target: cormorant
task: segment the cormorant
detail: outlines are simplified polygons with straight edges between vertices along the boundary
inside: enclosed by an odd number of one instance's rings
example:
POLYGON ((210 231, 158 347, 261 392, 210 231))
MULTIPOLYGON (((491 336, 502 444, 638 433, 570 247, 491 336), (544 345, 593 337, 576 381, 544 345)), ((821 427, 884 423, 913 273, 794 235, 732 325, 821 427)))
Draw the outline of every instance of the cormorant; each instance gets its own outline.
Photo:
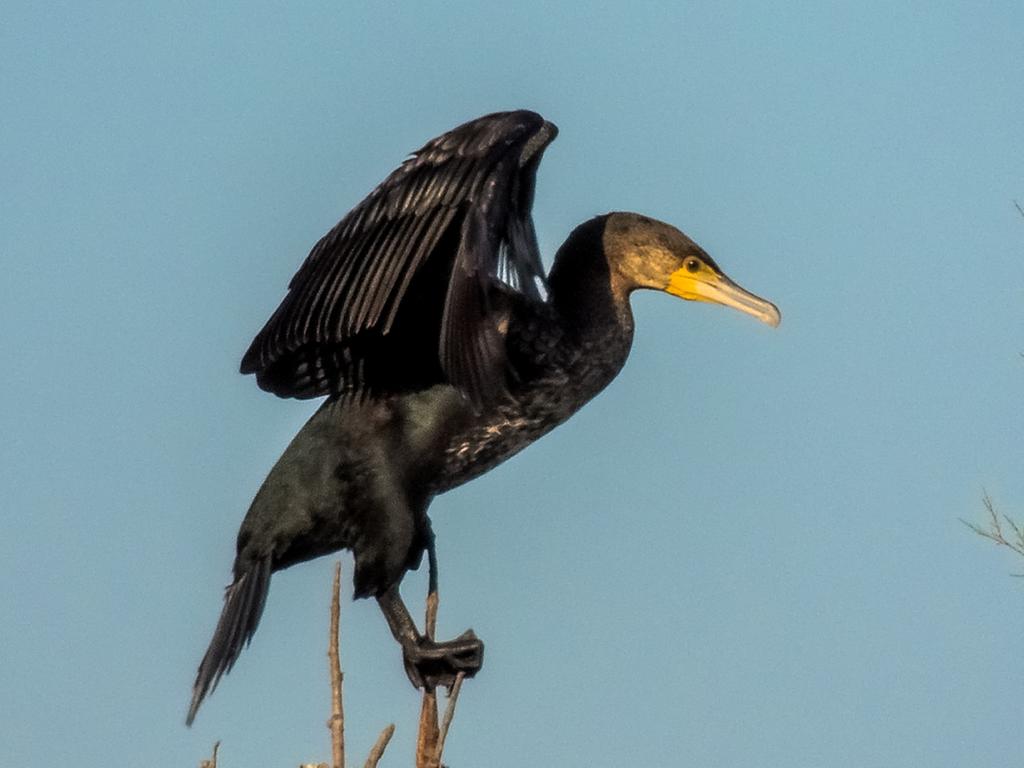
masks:
POLYGON ((257 493, 239 531, 232 580, 214 636, 198 670, 187 722, 250 640, 261 616, 272 572, 343 548, 354 551, 354 596, 376 598, 402 651, 407 673, 415 686, 450 685, 459 671, 471 676, 482 664, 483 645, 470 630, 451 642, 433 642, 420 634, 401 599, 398 586, 407 570, 417 568, 424 552, 433 553, 433 536, 426 510, 432 499, 496 466, 567 419, 612 380, 626 361, 634 329, 628 296, 636 289, 659 289, 682 298, 728 305, 774 326, 781 320, 777 307, 733 284, 705 251, 675 227, 637 214, 616 212, 598 216, 578 226, 559 249, 549 274, 544 275, 531 216, 536 171, 544 149, 557 135, 557 127, 530 110, 492 114, 470 121, 427 143, 400 166, 317 243, 289 284, 288 293, 242 358, 241 373, 255 374, 258 386, 281 397, 327 398, 289 445, 257 493))

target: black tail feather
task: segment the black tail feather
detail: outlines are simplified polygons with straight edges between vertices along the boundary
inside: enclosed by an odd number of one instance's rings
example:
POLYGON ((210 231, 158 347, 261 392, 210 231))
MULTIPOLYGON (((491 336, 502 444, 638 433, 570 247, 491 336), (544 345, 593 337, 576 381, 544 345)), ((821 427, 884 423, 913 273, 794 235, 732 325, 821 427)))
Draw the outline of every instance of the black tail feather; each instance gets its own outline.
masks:
POLYGON ((262 614, 268 592, 271 573, 271 560, 269 556, 256 562, 227 588, 224 607, 211 641, 198 670, 186 724, 191 725, 204 698, 213 691, 222 676, 229 672, 243 649, 250 641, 262 614))

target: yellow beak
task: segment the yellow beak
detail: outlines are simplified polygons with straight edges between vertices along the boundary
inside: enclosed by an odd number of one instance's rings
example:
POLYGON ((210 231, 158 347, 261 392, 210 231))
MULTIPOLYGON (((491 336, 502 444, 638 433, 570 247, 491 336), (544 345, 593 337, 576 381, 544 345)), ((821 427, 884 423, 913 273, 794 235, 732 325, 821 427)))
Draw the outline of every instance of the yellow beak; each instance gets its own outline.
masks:
POLYGON ((682 268, 672 273, 669 283, 665 288, 666 292, 687 300, 710 302, 733 308, 750 315, 773 327, 778 326, 781 321, 781 313, 774 304, 742 288, 724 275, 705 267, 694 273, 682 268))

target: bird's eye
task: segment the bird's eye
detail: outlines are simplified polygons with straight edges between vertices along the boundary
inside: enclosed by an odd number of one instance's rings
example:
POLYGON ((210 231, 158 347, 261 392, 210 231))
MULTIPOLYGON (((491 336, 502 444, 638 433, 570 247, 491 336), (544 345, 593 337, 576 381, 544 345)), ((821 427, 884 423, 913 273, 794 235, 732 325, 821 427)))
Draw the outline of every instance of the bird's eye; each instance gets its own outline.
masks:
POLYGON ((684 266, 687 271, 691 273, 695 273, 699 271, 701 265, 699 260, 691 257, 685 261, 684 266))

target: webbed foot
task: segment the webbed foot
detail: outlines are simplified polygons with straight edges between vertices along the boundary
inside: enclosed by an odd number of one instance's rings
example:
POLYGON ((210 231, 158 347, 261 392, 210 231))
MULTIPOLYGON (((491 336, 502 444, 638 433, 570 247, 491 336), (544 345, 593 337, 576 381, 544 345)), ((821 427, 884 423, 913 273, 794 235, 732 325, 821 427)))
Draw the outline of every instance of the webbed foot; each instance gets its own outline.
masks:
POLYGON ((465 677, 473 677, 482 667, 484 647, 482 642, 470 629, 454 639, 444 642, 436 642, 423 637, 417 637, 413 642, 402 642, 403 659, 407 676, 414 687, 432 690, 440 686, 451 688, 458 674, 462 673, 465 677))

